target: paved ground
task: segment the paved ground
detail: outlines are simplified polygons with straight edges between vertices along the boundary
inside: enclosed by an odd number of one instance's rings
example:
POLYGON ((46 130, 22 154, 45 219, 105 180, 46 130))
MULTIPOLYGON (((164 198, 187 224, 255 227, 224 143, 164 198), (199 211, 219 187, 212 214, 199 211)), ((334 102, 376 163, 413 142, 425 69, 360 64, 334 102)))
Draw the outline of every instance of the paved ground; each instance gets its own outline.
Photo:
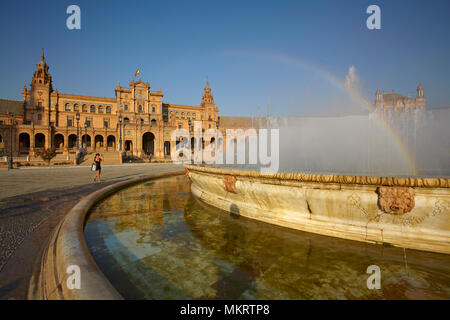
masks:
POLYGON ((110 184, 143 175, 159 174, 184 170, 182 166, 170 164, 131 164, 133 165, 102 166, 102 183, 92 183, 93 174, 88 167, 27 168, 10 170, 0 169, 0 299, 25 299, 29 280, 35 260, 39 255, 39 251, 51 231, 59 222, 64 215, 83 197, 101 188, 110 184))

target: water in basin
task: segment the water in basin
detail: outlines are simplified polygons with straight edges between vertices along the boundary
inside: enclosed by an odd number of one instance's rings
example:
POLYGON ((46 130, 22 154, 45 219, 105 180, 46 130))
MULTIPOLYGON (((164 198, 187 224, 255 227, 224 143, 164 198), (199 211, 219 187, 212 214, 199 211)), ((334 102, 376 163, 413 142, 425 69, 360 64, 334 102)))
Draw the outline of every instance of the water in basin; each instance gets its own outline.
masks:
POLYGON ((450 256, 363 243, 317 235, 280 227, 233 215, 208 206, 192 196, 188 180, 183 175, 151 181, 130 187, 111 196, 93 208, 85 229, 85 236, 89 249, 98 265, 118 291, 127 299, 450 299, 450 256), (372 265, 380 266, 381 274, 381 289, 367 289, 367 268, 372 265))

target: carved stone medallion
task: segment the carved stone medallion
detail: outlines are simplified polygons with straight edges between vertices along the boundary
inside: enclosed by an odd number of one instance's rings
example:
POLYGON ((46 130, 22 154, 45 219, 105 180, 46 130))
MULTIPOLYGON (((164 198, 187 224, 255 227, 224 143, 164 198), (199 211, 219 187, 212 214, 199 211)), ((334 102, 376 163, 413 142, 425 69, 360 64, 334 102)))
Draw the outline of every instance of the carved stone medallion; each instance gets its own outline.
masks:
POLYGON ((237 180, 235 176, 231 175, 223 175, 223 181, 225 190, 229 192, 236 193, 237 193, 236 188, 236 182, 237 180))
POLYGON ((409 212, 414 208, 415 204, 414 193, 414 189, 409 187, 379 187, 378 192, 378 199, 379 205, 382 211, 392 214, 399 215, 405 214, 409 212))

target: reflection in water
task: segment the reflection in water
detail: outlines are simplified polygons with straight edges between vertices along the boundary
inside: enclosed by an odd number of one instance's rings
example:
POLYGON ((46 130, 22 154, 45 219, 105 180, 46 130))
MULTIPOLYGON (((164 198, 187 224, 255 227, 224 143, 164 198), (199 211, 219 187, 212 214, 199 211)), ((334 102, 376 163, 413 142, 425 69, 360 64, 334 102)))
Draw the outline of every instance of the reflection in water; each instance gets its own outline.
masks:
POLYGON ((125 298, 144 299, 450 299, 450 256, 367 244, 311 234, 275 226, 229 214, 207 206, 192 197, 189 184, 184 176, 152 181, 125 189, 102 202, 93 209, 85 230, 88 246, 97 263, 118 290, 125 298), (378 265, 381 270, 381 290, 368 290, 366 283, 369 276, 366 272, 369 265, 378 265))

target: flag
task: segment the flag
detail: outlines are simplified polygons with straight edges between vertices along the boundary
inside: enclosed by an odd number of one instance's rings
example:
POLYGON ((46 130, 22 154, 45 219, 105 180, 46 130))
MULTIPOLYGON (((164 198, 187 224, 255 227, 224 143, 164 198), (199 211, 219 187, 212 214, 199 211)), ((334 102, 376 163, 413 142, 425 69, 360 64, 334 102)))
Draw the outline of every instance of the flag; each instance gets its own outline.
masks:
POLYGON ((134 75, 134 77, 135 77, 140 74, 140 69, 137 69, 137 70, 134 75))

